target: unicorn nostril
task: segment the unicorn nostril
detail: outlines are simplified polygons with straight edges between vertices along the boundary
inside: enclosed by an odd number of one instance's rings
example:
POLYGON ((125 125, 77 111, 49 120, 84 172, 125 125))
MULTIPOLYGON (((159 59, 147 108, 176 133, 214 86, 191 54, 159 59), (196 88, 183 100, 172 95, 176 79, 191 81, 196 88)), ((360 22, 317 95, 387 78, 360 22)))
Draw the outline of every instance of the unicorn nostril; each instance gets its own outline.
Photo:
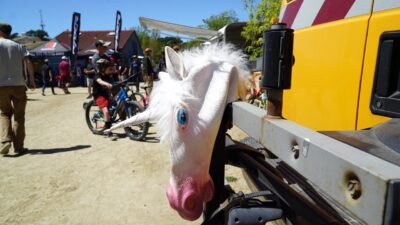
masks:
POLYGON ((175 209, 179 214, 183 218, 187 220, 195 220, 200 217, 203 209, 203 203, 211 200, 214 194, 214 185, 212 179, 208 179, 200 188, 193 179, 187 179, 179 184, 177 190, 174 189, 172 184, 170 184, 167 190, 167 197, 169 201, 171 207, 175 209))
POLYGON ((195 209, 195 203, 194 196, 192 195, 190 196, 188 196, 184 202, 184 208, 185 210, 189 210, 190 211, 195 209))

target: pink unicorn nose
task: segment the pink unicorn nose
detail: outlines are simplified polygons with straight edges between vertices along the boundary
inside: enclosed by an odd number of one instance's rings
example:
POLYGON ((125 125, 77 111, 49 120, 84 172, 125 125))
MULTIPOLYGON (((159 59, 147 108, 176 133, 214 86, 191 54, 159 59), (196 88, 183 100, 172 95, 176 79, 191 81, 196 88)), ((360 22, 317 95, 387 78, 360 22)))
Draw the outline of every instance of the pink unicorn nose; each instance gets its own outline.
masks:
POLYGON ((171 185, 169 185, 167 192, 167 197, 169 201, 171 207, 175 209, 179 214, 184 219, 193 221, 200 217, 203 209, 203 202, 206 202, 212 199, 214 191, 214 186, 211 178, 202 188, 198 188, 196 183, 193 179, 189 179, 180 185, 176 194, 171 185))

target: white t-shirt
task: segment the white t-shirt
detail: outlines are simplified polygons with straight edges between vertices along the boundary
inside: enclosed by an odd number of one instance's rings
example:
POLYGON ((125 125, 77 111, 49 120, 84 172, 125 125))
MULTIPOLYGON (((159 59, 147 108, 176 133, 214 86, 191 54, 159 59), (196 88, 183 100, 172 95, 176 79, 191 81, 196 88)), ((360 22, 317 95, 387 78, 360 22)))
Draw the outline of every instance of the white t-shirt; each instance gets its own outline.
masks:
POLYGON ((0 86, 25 86, 25 81, 23 73, 23 61, 24 57, 27 53, 23 46, 15 42, 8 39, 0 38, 0 86))

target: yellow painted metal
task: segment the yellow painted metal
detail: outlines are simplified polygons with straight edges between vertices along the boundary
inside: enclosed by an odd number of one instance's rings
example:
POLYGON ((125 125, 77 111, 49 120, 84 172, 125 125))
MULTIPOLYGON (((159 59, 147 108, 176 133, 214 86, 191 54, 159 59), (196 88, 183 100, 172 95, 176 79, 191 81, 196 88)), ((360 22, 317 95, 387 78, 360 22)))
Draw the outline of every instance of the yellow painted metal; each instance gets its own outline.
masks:
POLYGON ((295 1, 296 0, 282 0, 282 5, 285 6, 295 1))
POLYGON ((323 24, 295 31, 294 40, 294 47, 295 65, 293 66, 292 83, 291 89, 284 92, 283 113, 284 117, 316 130, 352 130, 356 129, 356 118, 363 59, 369 15, 354 17, 333 22, 323 24))
POLYGON ((357 129, 362 129, 370 127, 385 121, 390 118, 375 115, 371 114, 370 107, 369 108, 375 71, 378 49, 379 41, 380 37, 383 32, 392 31, 400 31, 400 8, 372 13, 370 21, 370 27, 368 32, 368 36, 366 44, 366 48, 364 64, 364 70, 361 84, 360 101, 358 113, 358 118, 357 129))

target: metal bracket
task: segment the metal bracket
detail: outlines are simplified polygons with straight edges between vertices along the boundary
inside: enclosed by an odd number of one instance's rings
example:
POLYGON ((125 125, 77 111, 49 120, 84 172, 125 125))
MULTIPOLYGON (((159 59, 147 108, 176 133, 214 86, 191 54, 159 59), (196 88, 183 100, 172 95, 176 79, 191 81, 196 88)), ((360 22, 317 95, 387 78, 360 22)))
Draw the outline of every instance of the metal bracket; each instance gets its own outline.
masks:
POLYGON ((290 166, 342 206, 347 209, 357 217, 369 224, 383 224, 388 186, 389 181, 400 178, 400 167, 341 142, 288 120, 267 118, 265 111, 244 102, 235 102, 233 105, 233 123, 242 130, 255 139, 266 148, 290 166))

